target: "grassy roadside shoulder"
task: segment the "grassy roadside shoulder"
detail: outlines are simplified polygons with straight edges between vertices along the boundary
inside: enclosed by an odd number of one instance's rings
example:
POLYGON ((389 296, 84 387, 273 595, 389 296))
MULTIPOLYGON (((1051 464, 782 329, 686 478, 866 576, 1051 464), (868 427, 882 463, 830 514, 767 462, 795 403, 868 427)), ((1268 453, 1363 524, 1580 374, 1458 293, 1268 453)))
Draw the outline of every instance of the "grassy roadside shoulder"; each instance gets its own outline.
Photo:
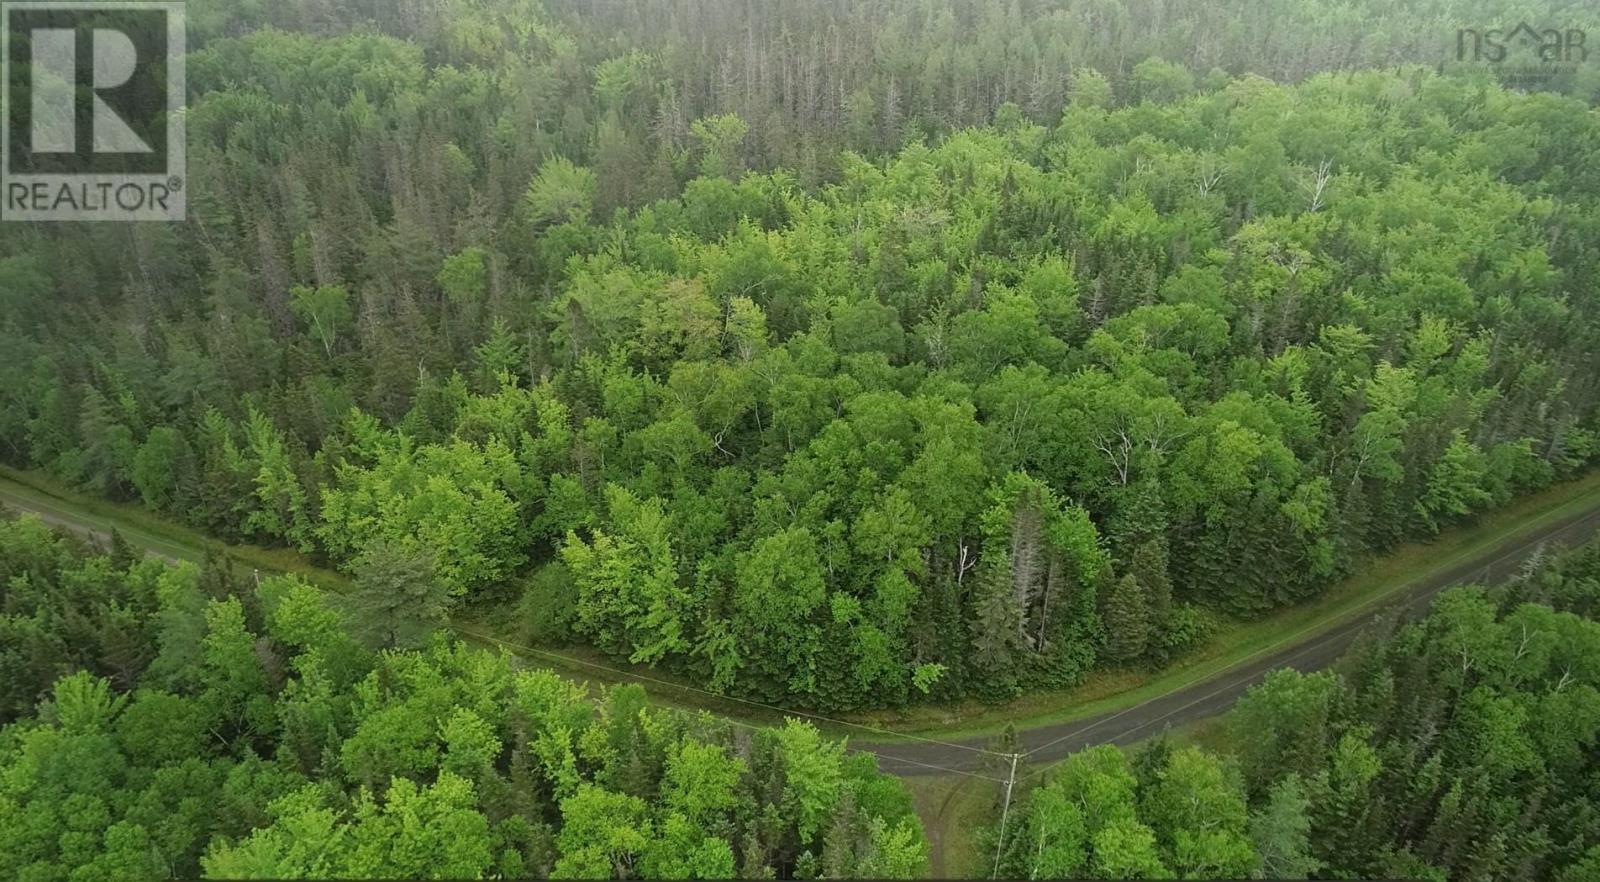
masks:
MULTIPOLYGON (((132 545, 170 559, 199 563, 210 553, 228 555, 240 569, 293 574, 317 585, 340 592, 350 584, 344 575, 323 566, 292 550, 225 543, 186 526, 176 524, 138 506, 101 500, 72 490, 45 476, 0 465, 0 505, 39 514, 48 522, 104 535, 116 530, 132 545)), ((469 612, 452 623, 453 630, 468 642, 492 649, 502 649, 584 684, 600 685, 645 682, 655 703, 691 711, 708 710, 716 714, 760 725, 782 725, 783 714, 718 696, 651 669, 612 662, 597 653, 578 648, 551 649, 526 646, 502 638, 505 628, 469 612)), ((819 719, 818 725, 838 737, 859 734, 860 730, 819 719)))
POLYGON ((348 580, 341 574, 321 566, 291 549, 271 549, 252 545, 227 543, 167 520, 136 505, 106 501, 78 493, 42 475, 0 465, 0 503, 42 514, 47 521, 78 525, 103 534, 116 530, 131 544, 172 559, 201 563, 208 554, 225 554, 237 564, 264 571, 297 575, 313 583, 338 590, 348 586, 348 580))
POLYGON ((110 511, 114 506, 109 503, 98 503, 99 511, 93 508, 96 502, 51 485, 36 475, 0 465, 0 504, 38 514, 50 523, 71 522, 99 532, 116 529, 131 543, 160 555, 179 560, 200 562, 208 550, 220 549, 220 543, 204 541, 197 535, 192 537, 176 535, 169 525, 159 522, 140 524, 135 512, 110 511))
POLYGON ((1257 620, 1236 622, 1222 628, 1197 649, 1161 671, 1098 671, 1076 688, 1027 694, 1005 704, 968 703, 955 706, 911 708, 905 711, 853 715, 854 720, 909 735, 936 735, 944 741, 998 735, 1008 724, 1022 730, 1119 711, 1155 697, 1205 681, 1257 655, 1294 645, 1337 623, 1382 607, 1416 582, 1446 571, 1475 556, 1489 555, 1545 525, 1600 506, 1600 471, 1526 497, 1477 519, 1474 523, 1442 532, 1430 541, 1408 543, 1385 555, 1359 564, 1357 573, 1337 584, 1315 601, 1290 607, 1257 620))
MULTIPOLYGON (((996 735, 1009 723, 1025 729, 1113 712, 1208 679, 1256 655, 1291 645, 1332 625, 1382 605, 1416 581, 1444 571, 1473 556, 1489 554, 1549 522, 1600 505, 1599 471, 1525 498, 1427 542, 1410 543, 1361 567, 1358 573, 1335 586, 1318 599, 1259 619, 1225 626, 1198 649, 1162 671, 1101 671, 1074 689, 1032 693, 1005 704, 969 703, 843 715, 841 720, 806 714, 826 732, 862 743, 886 743, 925 736, 947 741, 996 735)), ((337 591, 349 585, 345 577, 291 550, 227 544, 132 505, 107 502, 69 490, 43 476, 0 466, 0 503, 11 502, 55 520, 105 533, 115 528, 130 542, 173 559, 200 561, 208 552, 225 553, 242 566, 293 574, 337 591)), ((772 725, 794 712, 715 695, 670 674, 611 661, 583 648, 555 650, 516 644, 494 618, 461 616, 453 625, 458 634, 477 645, 505 650, 582 682, 600 684, 644 682, 658 703, 690 710, 703 710, 755 725, 772 725)))

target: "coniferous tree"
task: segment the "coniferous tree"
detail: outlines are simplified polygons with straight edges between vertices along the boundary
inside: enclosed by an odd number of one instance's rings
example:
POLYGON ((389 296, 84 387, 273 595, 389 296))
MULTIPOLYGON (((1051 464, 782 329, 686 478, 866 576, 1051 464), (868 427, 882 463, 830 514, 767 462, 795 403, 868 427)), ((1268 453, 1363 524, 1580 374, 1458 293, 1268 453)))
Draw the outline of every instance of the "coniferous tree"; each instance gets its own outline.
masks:
POLYGON ((354 567, 354 587, 350 599, 360 633, 369 644, 380 649, 415 648, 423 644, 433 632, 446 625, 451 604, 448 588, 438 577, 431 553, 421 548, 383 543, 365 549, 354 567))
POLYGON ((1120 662, 1134 661, 1144 655, 1148 646, 1151 630, 1151 608, 1144 588, 1130 572, 1116 580, 1109 594, 1103 601, 1102 614, 1106 635, 1105 651, 1108 658, 1120 662))

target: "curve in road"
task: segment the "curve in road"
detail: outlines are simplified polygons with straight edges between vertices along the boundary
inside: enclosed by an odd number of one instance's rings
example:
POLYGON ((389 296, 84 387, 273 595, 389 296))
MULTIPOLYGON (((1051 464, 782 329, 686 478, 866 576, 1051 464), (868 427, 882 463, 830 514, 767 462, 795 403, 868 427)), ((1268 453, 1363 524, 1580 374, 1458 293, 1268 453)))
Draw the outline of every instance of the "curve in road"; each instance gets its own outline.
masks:
MULTIPOLYGON (((1366 628, 1394 617, 1418 616, 1442 589, 1467 582, 1498 583, 1516 575, 1528 559, 1549 544, 1577 545, 1600 535, 1600 504, 1568 515, 1407 586, 1374 609, 1364 611, 1288 645, 1273 648, 1213 676, 1118 711, 1020 730, 1021 748, 1030 764, 1054 761, 1082 748, 1102 744, 1127 745, 1155 735, 1167 728, 1215 716, 1228 709, 1249 688, 1275 669, 1289 667, 1308 672, 1332 666, 1366 628)), ((989 777, 1006 771, 994 768, 998 755, 988 750, 989 739, 974 738, 961 741, 912 740, 853 744, 852 748, 877 755, 882 770, 905 778, 957 773, 989 777)), ((80 516, 65 505, 48 504, 37 497, 10 492, 0 485, 0 502, 14 509, 37 514, 47 523, 104 541, 109 535, 103 524, 80 516)), ((174 544, 135 534, 127 537, 152 555, 174 562, 185 555, 174 544)))

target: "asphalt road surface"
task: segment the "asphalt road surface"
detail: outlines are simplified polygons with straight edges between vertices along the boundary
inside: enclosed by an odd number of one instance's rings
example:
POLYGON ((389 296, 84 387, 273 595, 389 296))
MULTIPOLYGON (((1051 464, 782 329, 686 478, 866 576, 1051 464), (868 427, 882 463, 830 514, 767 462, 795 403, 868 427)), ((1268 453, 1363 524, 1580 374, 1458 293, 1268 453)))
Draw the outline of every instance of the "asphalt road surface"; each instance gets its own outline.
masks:
MULTIPOLYGON (((1499 543, 1442 572, 1415 581, 1379 607, 1347 619, 1284 647, 1272 649, 1207 679, 1114 712, 1022 730, 1018 734, 1028 763, 1051 762, 1083 748, 1101 744, 1127 745, 1158 734, 1164 729, 1221 714, 1271 670, 1287 667, 1309 672, 1333 665, 1366 627, 1394 616, 1420 615, 1434 596, 1447 587, 1464 583, 1497 583, 1517 574, 1530 557, 1547 545, 1577 546, 1600 534, 1600 504, 1545 525, 1510 542, 1499 543)), ((1005 777, 1005 761, 986 751, 992 739, 980 737, 956 742, 902 741, 875 744, 856 741, 851 747, 878 755, 881 770, 903 777, 942 775, 954 771, 990 777, 1005 777)), ((0 502, 15 510, 36 513, 46 522, 105 542, 110 536, 101 523, 55 503, 0 486, 0 502)), ((164 540, 130 531, 124 537, 153 556, 172 561, 194 557, 193 551, 164 540)))
MULTIPOLYGON (((1163 729, 1215 716, 1227 710, 1251 686, 1261 681, 1272 670, 1289 667, 1308 672, 1332 666, 1366 628, 1393 615, 1415 616, 1425 612, 1431 599, 1445 588, 1464 583, 1495 584, 1516 576, 1530 557, 1547 545, 1576 546, 1600 535, 1600 509, 1590 509, 1552 522, 1510 543, 1500 543, 1441 573, 1416 581, 1375 610, 1364 612, 1284 648, 1274 649, 1205 680, 1115 712, 1019 731, 1019 737, 1028 763, 1052 762, 1083 748, 1103 744, 1127 745, 1161 733, 1163 729)), ((960 746, 923 742, 898 742, 876 745, 852 741, 852 747, 877 754, 881 770, 904 777, 946 774, 943 770, 957 770, 1005 778, 1008 766, 997 757, 974 750, 989 747, 990 739, 980 738, 957 742, 960 746)))

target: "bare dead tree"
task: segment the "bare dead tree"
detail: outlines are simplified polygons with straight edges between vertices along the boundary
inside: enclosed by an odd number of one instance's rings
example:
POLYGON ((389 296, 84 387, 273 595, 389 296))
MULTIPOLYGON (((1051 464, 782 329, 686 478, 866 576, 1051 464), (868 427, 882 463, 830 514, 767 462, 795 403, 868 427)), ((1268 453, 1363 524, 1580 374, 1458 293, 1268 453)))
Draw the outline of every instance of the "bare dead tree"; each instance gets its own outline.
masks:
POLYGON ((957 585, 962 584, 965 574, 977 566, 977 556, 969 546, 962 540, 959 550, 957 577, 957 585))
POLYGON ((1208 195, 1220 182, 1224 175, 1224 170, 1219 163, 1208 157, 1201 162, 1198 178, 1197 187, 1199 194, 1203 197, 1208 195))
POLYGON ((1098 435, 1093 441, 1094 447, 1107 456, 1117 473, 1117 482, 1119 486, 1128 485, 1132 454, 1135 445, 1133 439, 1125 427, 1119 425, 1115 430, 1098 435))
POLYGON ((1314 213, 1321 209, 1325 204, 1326 187, 1331 178, 1332 159, 1324 159, 1318 166, 1311 178, 1301 182, 1301 186, 1308 196, 1308 211, 1314 213))

